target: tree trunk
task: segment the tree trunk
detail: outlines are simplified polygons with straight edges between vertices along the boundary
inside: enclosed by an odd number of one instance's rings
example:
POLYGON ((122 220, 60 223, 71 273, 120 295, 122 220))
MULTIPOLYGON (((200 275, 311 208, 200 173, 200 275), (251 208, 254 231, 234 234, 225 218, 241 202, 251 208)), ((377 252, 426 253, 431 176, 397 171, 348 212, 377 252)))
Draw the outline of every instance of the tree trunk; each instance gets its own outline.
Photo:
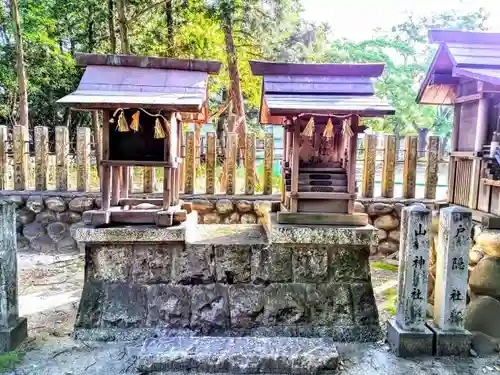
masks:
POLYGON ((89 7, 89 14, 87 31, 88 45, 88 51, 93 53, 95 44, 94 31, 94 21, 93 17, 94 11, 92 7, 89 7))
POLYGON ((234 123, 230 123, 228 131, 233 132, 238 132, 239 136, 239 145, 241 149, 245 149, 245 144, 246 122, 243 99, 241 87, 241 80, 237 62, 237 57, 234 44, 233 31, 233 23, 232 19, 233 11, 227 1, 225 1, 222 7, 222 25, 225 37, 225 43, 230 81, 230 95, 233 105, 233 110, 236 115, 237 119, 234 123))
POLYGON ((131 54, 128 36, 128 28, 126 16, 125 11, 125 4, 126 0, 117 0, 117 3, 120 33, 121 51, 124 54, 131 54))
POLYGON ((168 55, 172 57, 174 50, 174 30, 173 9, 173 0, 171 0, 166 2, 165 15, 167 25, 168 45, 168 55))
POLYGON ((109 35, 110 49, 112 54, 116 54, 116 36, 115 31, 114 10, 114 0, 108 0, 108 23, 109 35))
POLYGON ((14 26, 14 32, 16 48, 16 58, 17 74, 19 89, 18 88, 19 102, 19 124, 25 127, 29 127, 28 95, 27 94, 27 82, 24 61, 24 53, 22 37, 21 23, 18 2, 18 0, 11 0, 11 9, 14 26))
POLYGON ((425 128, 421 128, 419 129, 418 130, 418 157, 423 157, 425 154, 427 141, 427 137, 429 129, 425 128))

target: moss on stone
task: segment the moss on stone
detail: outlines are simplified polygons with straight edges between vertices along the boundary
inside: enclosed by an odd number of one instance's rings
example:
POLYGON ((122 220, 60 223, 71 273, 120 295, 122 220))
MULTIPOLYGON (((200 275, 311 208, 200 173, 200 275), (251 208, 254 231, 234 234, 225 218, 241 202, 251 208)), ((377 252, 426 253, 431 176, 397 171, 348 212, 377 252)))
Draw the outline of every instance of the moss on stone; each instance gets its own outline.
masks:
POLYGON ((383 305, 382 309, 388 312, 393 316, 397 315, 396 314, 397 296, 397 292, 396 287, 392 287, 394 288, 389 288, 384 291, 383 294, 385 301, 383 305))
POLYGON ((12 370, 16 368, 16 366, 22 362, 24 355, 23 353, 17 351, 14 351, 3 354, 0 354, 0 373, 4 373, 10 370, 12 370))
POLYGON ((384 270, 396 272, 398 269, 399 268, 395 265, 390 264, 383 262, 379 261, 377 262, 373 262, 370 264, 371 268, 384 270))

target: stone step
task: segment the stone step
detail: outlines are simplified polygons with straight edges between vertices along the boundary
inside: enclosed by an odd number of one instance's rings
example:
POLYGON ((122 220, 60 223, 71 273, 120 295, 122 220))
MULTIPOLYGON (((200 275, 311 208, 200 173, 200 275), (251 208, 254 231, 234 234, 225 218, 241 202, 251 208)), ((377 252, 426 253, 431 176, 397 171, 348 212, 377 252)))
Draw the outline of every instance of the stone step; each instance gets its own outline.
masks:
POLYGON ((278 374, 311 375, 321 374, 326 371, 332 371, 336 369, 338 362, 338 353, 333 340, 324 338, 252 337, 165 337, 146 340, 138 357, 137 370, 143 374, 167 371, 190 371, 212 373, 251 374, 278 374))
MULTIPOLYGON (((347 186, 321 186, 301 185, 299 183, 299 187, 298 192, 339 192, 337 193, 347 192, 347 186)), ((286 191, 291 191, 291 185, 286 185, 286 191)))
MULTIPOLYGON (((340 179, 311 179, 307 178, 309 179, 299 179, 299 186, 303 185, 320 186, 347 186, 347 180, 346 178, 340 179)), ((291 179, 286 179, 286 184, 289 185, 291 184, 291 179)))

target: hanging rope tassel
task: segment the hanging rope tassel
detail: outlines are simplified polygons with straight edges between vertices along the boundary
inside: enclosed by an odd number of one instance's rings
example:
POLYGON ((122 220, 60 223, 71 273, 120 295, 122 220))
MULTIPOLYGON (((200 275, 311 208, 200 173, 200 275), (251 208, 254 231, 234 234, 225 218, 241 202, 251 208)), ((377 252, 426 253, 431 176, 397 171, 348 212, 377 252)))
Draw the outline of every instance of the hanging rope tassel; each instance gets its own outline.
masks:
POLYGON ((161 123, 160 118, 156 118, 155 122, 154 133, 154 138, 157 139, 165 138, 166 136, 165 131, 162 124, 161 123))
POLYGON ((343 127, 342 131, 344 136, 347 135, 348 137, 352 137, 354 134, 351 128, 351 118, 349 118, 344 120, 343 121, 343 127))
POLYGON ((130 127, 134 132, 136 132, 138 131, 140 127, 139 124, 140 113, 138 110, 132 117, 132 121, 130 127))
POLYGON ((330 139, 334 138, 334 127, 331 118, 329 118, 324 130, 323 135, 323 137, 327 139, 328 140, 332 140, 330 139))
POLYGON ((312 138, 314 133, 315 126, 314 117, 311 116, 311 117, 306 126, 304 130, 301 135, 304 136, 312 138))
POLYGON ((124 112, 125 111, 121 110, 118 120, 118 124, 116 129, 120 132, 126 132, 130 131, 128 124, 125 118, 124 112))

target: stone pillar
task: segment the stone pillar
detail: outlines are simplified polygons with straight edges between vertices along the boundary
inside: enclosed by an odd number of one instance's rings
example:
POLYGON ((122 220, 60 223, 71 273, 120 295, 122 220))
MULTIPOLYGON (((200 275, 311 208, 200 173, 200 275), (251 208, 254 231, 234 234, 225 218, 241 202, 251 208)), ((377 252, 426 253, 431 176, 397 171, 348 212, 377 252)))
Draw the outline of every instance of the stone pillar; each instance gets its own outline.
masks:
POLYGON ((468 270, 468 254, 470 246, 470 237, 472 225, 472 214, 469 210, 456 206, 441 209, 438 242, 438 250, 436 268, 435 297, 434 306, 434 321, 429 324, 429 328, 435 333, 435 343, 436 355, 440 356, 447 355, 470 355, 471 334, 464 329, 464 321, 466 305, 468 270))
POLYGON ((18 300, 17 257, 16 251, 17 249, 15 204, 8 202, 4 200, 0 200, 0 352, 7 352, 15 349, 27 336, 27 319, 19 317, 18 300))
POLYGON ((425 325, 427 302, 427 292, 429 260, 431 212, 423 206, 414 206, 402 208, 399 266, 398 301, 396 318, 388 321, 388 341, 392 350, 397 356, 406 357, 425 354, 432 355, 433 333, 425 325))

